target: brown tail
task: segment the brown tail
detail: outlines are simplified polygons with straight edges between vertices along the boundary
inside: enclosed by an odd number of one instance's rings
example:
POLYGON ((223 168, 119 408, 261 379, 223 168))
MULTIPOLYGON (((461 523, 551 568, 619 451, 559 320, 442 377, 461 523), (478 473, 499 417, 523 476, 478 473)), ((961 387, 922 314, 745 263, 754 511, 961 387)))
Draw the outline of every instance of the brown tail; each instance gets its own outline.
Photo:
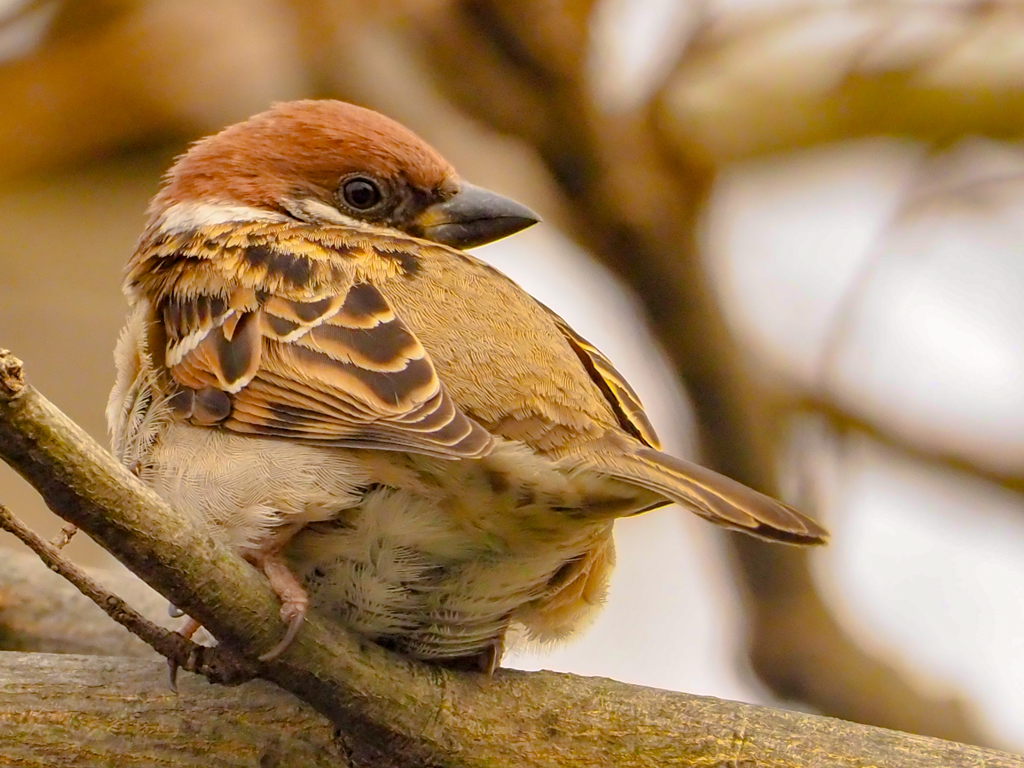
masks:
POLYGON ((768 540, 803 545, 825 544, 829 534, 822 526, 788 506, 709 469, 671 456, 651 448, 643 447, 626 456, 619 455, 601 466, 604 471, 621 479, 659 493, 710 521, 727 528, 742 531, 768 540))

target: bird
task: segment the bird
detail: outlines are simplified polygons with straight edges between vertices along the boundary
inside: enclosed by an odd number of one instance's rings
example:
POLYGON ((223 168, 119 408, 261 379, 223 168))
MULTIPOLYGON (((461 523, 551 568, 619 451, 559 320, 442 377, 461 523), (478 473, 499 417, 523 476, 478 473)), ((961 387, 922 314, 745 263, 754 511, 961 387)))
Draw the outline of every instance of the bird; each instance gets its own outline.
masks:
MULTIPOLYGON (((106 411, 114 452, 146 485, 261 571, 281 601, 282 638, 258 657, 266 662, 287 651, 312 607, 319 615, 400 654, 442 666, 491 672, 499 665, 510 630, 539 642, 563 640, 584 626, 603 601, 614 560, 614 520, 676 503, 719 526, 786 544, 819 545, 828 537, 823 527, 794 509, 700 465, 661 452, 657 435, 636 393, 604 355, 554 312, 467 249, 514 234, 540 221, 528 207, 463 180, 443 157, 408 128, 375 111, 334 99, 284 102, 191 145, 173 164, 148 209, 146 225, 124 274, 129 315, 115 350, 116 379, 106 411)), ((200 625, 191 619, 180 631, 189 637, 200 625)))

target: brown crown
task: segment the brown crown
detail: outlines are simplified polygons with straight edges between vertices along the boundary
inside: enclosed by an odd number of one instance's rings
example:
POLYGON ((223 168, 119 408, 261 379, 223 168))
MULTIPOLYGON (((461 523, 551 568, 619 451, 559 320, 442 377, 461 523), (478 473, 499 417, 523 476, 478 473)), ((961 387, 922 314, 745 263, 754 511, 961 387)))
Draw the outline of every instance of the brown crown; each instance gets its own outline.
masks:
POLYGON ((277 210, 285 197, 310 196, 328 202, 343 175, 365 171, 394 182, 403 181, 426 191, 434 191, 456 176, 454 169, 437 152, 404 126, 374 111, 343 102, 330 100, 305 100, 277 104, 268 110, 196 142, 169 170, 163 188, 151 204, 151 213, 157 213, 175 202, 195 200, 232 203, 277 210))

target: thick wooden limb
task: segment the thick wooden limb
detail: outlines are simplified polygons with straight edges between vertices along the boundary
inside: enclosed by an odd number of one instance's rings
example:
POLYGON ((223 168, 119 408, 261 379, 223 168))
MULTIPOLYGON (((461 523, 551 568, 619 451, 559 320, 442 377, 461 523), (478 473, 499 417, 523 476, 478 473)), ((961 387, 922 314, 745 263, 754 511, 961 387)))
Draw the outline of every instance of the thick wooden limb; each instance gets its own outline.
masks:
POLYGON ((348 765, 336 742, 330 724, 312 708, 268 683, 256 682, 239 687, 214 686, 196 675, 182 674, 177 696, 166 687, 166 667, 160 660, 65 655, 0 653, 0 764, 42 768, 65 765, 86 768, 115 765, 130 768, 169 766, 187 768, 272 766, 276 768, 333 767, 344 768, 348 765))
MULTIPOLYGON (((610 680, 543 673, 506 673, 465 697, 457 691, 438 712, 438 721, 463 720, 468 727, 449 735, 459 740, 475 732, 475 739, 450 742, 446 755, 429 765, 521 765, 602 766, 608 765, 887 766, 894 768, 983 765, 987 768, 1021 768, 1021 758, 972 747, 795 713, 624 685, 610 680), (498 703, 500 711, 481 709, 498 703)), ((261 681, 232 688, 213 686, 193 675, 185 675, 177 697, 165 689, 162 663, 137 659, 0 653, 0 733, 0 763, 49 767, 73 756, 75 766, 172 764, 176 766, 352 766, 343 739, 312 708, 261 681)))

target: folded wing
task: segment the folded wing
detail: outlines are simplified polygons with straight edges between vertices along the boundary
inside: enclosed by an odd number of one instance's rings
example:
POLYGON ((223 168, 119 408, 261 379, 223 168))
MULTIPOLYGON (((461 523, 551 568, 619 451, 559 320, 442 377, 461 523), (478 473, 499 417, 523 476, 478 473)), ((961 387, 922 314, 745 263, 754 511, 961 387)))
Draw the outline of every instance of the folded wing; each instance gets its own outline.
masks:
MULTIPOLYGON (((450 458, 470 458, 485 455, 494 443, 490 433, 459 410, 445 390, 424 347, 377 287, 353 274, 336 275, 329 285, 314 296, 236 286, 225 296, 170 296, 161 307, 168 341, 166 360, 174 380, 185 388, 184 409, 196 423, 213 424, 241 433, 294 439, 324 445, 402 450, 450 458)), ((288 254, 279 254, 284 269, 288 254)))

